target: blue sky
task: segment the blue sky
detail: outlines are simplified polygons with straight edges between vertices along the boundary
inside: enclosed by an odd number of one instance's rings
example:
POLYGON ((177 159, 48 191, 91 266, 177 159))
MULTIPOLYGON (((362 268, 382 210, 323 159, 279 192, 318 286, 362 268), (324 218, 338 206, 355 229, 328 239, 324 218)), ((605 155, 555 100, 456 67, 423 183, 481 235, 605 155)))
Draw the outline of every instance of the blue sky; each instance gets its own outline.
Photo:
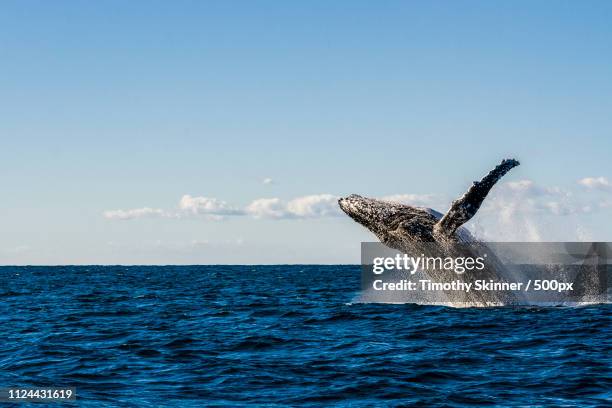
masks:
POLYGON ((5 1, 0 7, 0 180, 4 193, 0 202, 0 264, 129 263, 234 263, 359 262, 359 241, 373 239, 365 230, 335 212, 334 198, 354 192, 381 198, 399 194, 404 201, 442 209, 503 157, 517 157, 522 163, 497 190, 470 227, 495 240, 611 240, 612 118, 612 5, 608 2, 403 2, 291 2, 269 1, 237 2, 61 2, 5 1))

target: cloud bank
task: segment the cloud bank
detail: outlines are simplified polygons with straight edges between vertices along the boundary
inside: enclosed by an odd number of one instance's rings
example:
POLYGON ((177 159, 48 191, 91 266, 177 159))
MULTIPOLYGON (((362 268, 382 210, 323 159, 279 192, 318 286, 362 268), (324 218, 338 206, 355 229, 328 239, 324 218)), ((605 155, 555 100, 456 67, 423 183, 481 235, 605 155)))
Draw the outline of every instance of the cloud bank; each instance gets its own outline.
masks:
MULTIPOLYGON (((166 210, 146 207, 134 209, 126 209, 110 210, 103 213, 104 217, 111 220, 132 220, 142 218, 193 218, 198 217, 213 220, 221 220, 231 216, 250 216, 257 219, 314 219, 340 216, 342 213, 337 203, 339 196, 328 194, 315 194, 303 196, 288 200, 283 200, 279 198, 263 198, 255 199, 243 208, 233 206, 222 200, 202 196, 196 197, 185 195, 181 197, 176 209, 166 210)), ((408 205, 421 206, 431 206, 434 201, 434 195, 398 194, 380 198, 383 200, 403 203, 408 205)))
MULTIPOLYGON (((223 220, 229 217, 251 217, 257 219, 282 220, 316 219, 337 217, 343 214, 337 204, 338 196, 330 194, 312 194, 285 200, 276 197, 256 199, 244 206, 234 206, 220 199, 202 196, 183 195, 174 209, 164 209, 148 207, 104 211, 103 216, 110 220, 132 220, 146 218, 170 218, 174 219, 199 218, 210 220, 223 220)), ((577 194, 567 188, 541 186, 529 179, 507 182, 495 187, 481 209, 483 216, 488 213, 494 215, 496 223, 510 227, 517 224, 519 219, 534 219, 541 215, 562 216, 593 213, 605 209, 612 208, 612 200, 604 194, 589 194, 588 191, 612 192, 612 186, 606 177, 587 177, 578 181, 578 185, 588 190, 577 194)), ((449 200, 434 194, 396 194, 381 197, 382 200, 402 203, 407 205, 432 208, 444 212, 448 207, 449 200)), ((534 238, 538 235, 533 230, 529 235, 534 238)))
POLYGON ((176 209, 169 210, 157 209, 147 207, 134 209, 123 209, 104 211, 103 215, 106 219, 115 220, 132 220, 142 218, 193 218, 198 217, 213 220, 221 220, 231 216, 251 216, 258 219, 309 219, 340 216, 341 212, 337 204, 338 197, 330 194, 320 194, 299 197, 288 201, 284 201, 278 198, 263 198, 254 200, 244 208, 235 207, 222 200, 206 197, 193 197, 189 195, 182 196, 176 209))

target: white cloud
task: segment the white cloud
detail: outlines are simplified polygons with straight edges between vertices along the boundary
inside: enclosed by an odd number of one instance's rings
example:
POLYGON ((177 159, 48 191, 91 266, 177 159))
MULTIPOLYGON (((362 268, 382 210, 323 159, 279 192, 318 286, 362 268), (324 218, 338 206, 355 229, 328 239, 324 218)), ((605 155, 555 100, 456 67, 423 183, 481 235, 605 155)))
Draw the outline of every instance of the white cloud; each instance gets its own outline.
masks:
POLYGON ((537 210, 547 212, 554 215, 566 215, 578 213, 590 210, 590 207, 574 203, 569 203, 557 201, 546 201, 541 203, 537 203, 532 207, 537 210))
POLYGON ((512 181, 502 184, 502 189, 507 189, 511 191, 516 192, 542 193, 544 192, 542 188, 537 187, 533 181, 525 179, 525 180, 512 181))
POLYGON ((587 177, 578 181, 578 184, 589 189, 607 190, 612 190, 612 185, 607 178, 603 177, 587 177))
POLYGON ((242 215, 243 211, 239 209, 232 207, 225 202, 215 198, 199 197, 193 197, 189 195, 183 195, 179 203, 179 209, 182 215, 212 215, 216 216, 233 215, 242 215))
POLYGON ((263 198, 255 200, 249 204, 246 208, 246 212, 256 218, 274 218, 278 219, 287 217, 287 214, 285 206, 279 198, 263 198))
POLYGON ((223 216, 232 215, 241 215, 245 213, 242 210, 232 207, 225 202, 214 198, 200 197, 193 197, 189 195, 185 195, 179 200, 178 209, 170 210, 157 209, 147 207, 123 210, 123 209, 105 211, 103 215, 105 218, 113 220, 130 220, 144 218, 182 218, 200 216, 212 220, 222 220, 223 216))
POLYGON ((471 226, 481 239, 509 241, 538 241, 543 239, 564 240, 582 239, 585 235, 585 227, 581 224, 583 215, 606 210, 612 206, 612 200, 607 201, 591 195, 587 192, 577 193, 569 189, 541 186, 530 180, 521 180, 502 184, 494 190, 485 201, 479 216, 472 221, 471 226), (566 217, 563 221, 555 220, 558 216, 566 217))
POLYGON ((533 196, 556 195, 566 195, 569 193, 557 187, 548 187, 540 186, 531 180, 525 179, 523 180, 513 181, 502 184, 501 189, 504 190, 508 190, 514 193, 518 193, 527 194, 533 196))
POLYGON ((311 195, 297 198, 288 202, 287 209, 290 213, 298 217, 305 218, 315 218, 333 216, 337 216, 341 214, 338 204, 338 197, 330 194, 321 194, 319 195, 311 195))
POLYGON ((499 212, 500 216, 508 221, 514 217, 519 213, 528 213, 541 212, 556 215, 566 215, 581 212, 585 209, 584 203, 582 204, 573 196, 572 192, 556 187, 547 187, 538 185, 531 180, 520 180, 502 184, 485 202, 483 210, 499 212))
POLYGON ((103 213, 104 217, 108 219, 121 220, 130 220, 140 218, 169 217, 169 215, 164 210, 146 207, 142 208, 123 210, 110 210, 103 213))
POLYGON ((300 197, 285 202, 277 198, 267 198, 255 200, 246 207, 246 212, 256 218, 269 218, 276 219, 299 218, 318 218, 336 216, 341 214, 337 203, 338 197, 330 194, 320 194, 300 197))
POLYGON ((256 199, 243 209, 232 206, 224 201, 215 198, 201 197, 193 197, 189 195, 185 195, 180 199, 177 210, 169 210, 155 209, 147 207, 136 209, 104 211, 104 218, 116 220, 129 220, 141 218, 175 218, 202 217, 213 220, 220 220, 227 216, 237 216, 250 215, 256 218, 283 219, 290 218, 318 218, 336 216, 341 214, 337 203, 338 197, 330 194, 321 194, 299 197, 288 201, 284 201, 278 198, 266 198, 256 199))
POLYGON ((263 184, 266 185, 274 184, 274 180, 271 178, 264 178, 262 181, 263 184))
POLYGON ((509 182, 502 184, 508 188, 508 189, 516 191, 524 191, 532 189, 535 185, 533 181, 525 179, 526 180, 521 180, 509 182))

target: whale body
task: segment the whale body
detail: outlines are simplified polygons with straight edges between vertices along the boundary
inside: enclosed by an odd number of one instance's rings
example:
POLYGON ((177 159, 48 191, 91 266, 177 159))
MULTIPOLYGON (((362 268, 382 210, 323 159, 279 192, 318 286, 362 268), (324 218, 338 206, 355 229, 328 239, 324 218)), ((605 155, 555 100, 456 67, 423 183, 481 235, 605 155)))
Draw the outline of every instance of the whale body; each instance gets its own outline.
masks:
MULTIPOLYGON (((482 250, 478 245, 461 245, 474 243, 475 239, 463 225, 475 215, 491 189, 503 176, 521 163, 514 159, 505 159, 479 181, 475 181, 463 196, 453 202, 449 210, 444 215, 430 208, 424 208, 364 197, 354 194, 338 199, 339 206, 348 216, 371 231, 385 246, 406 253, 418 254, 424 251, 430 254, 434 251, 436 256, 449 257, 465 256, 466 252, 482 250)), ((506 305, 518 302, 511 293, 492 292, 448 293, 447 303, 475 306, 506 305)), ((482 272, 479 277, 485 279, 503 280, 505 273, 503 265, 497 259, 489 258, 487 270, 482 272)), ((447 270, 427 270, 427 276, 433 279, 439 278, 448 280, 457 277, 447 270)))

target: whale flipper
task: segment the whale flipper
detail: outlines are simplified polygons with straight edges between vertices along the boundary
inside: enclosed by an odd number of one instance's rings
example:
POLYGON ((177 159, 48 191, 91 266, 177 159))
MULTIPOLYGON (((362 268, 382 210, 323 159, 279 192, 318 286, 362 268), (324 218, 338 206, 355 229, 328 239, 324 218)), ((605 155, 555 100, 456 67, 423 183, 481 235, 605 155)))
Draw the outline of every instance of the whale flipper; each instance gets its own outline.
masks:
POLYGON ((448 237, 452 236, 459 227, 471 219, 476 213, 489 192, 496 183, 502 177, 509 171, 520 164, 516 159, 505 159, 479 181, 474 182, 468 191, 460 198, 454 201, 448 211, 434 227, 434 233, 440 235, 448 237))

